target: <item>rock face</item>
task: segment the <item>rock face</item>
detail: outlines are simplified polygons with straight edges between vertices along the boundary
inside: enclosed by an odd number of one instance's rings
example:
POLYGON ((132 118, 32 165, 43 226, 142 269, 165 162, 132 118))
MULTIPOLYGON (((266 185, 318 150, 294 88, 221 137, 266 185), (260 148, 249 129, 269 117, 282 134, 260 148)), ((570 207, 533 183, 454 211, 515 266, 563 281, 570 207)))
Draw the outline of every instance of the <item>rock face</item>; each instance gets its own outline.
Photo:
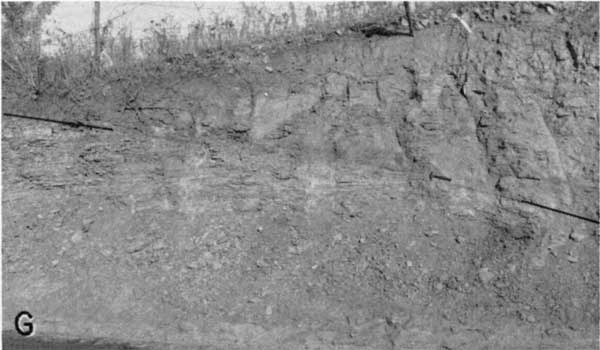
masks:
MULTIPOLYGON (((418 32, 415 38, 348 35, 313 43, 272 49, 269 72, 252 55, 229 64, 236 68, 185 66, 162 69, 162 76, 139 76, 138 112, 125 108, 125 94, 95 94, 84 106, 116 131, 86 130, 5 118, 2 125, 4 331, 12 328, 14 314, 26 309, 34 315, 39 336, 112 340, 158 348, 302 349, 507 348, 539 347, 542 341, 556 348, 589 348, 597 344, 598 304, 597 225, 521 202, 528 201, 598 219, 598 114, 597 3, 557 6, 552 14, 541 8, 502 3, 474 13, 469 37, 457 22, 445 22, 418 32), (431 173, 452 179, 448 182, 430 177, 431 173)), ((4 101, 4 109, 33 114, 64 113, 70 101, 60 107, 48 96, 35 103, 4 101)), ((127 90, 126 78, 107 81, 112 92, 127 90)))

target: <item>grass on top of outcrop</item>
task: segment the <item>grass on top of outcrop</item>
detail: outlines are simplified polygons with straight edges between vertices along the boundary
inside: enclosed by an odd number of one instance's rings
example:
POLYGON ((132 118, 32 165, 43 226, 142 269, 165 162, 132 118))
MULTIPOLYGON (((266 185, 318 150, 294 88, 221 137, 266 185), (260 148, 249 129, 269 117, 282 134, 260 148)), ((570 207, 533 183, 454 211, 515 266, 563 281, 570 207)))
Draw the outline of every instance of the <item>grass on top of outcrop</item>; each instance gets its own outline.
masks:
POLYGON ((104 76, 118 74, 140 66, 150 69, 158 65, 206 58, 218 52, 231 52, 242 46, 252 45, 265 47, 316 36, 361 23, 386 23, 396 21, 405 13, 401 2, 338 2, 325 5, 318 11, 308 6, 302 14, 297 13, 294 3, 290 2, 287 11, 277 14, 258 4, 243 4, 243 13, 241 24, 236 27, 234 21, 227 17, 215 15, 210 23, 200 19, 190 25, 185 36, 180 35, 183 28, 167 15, 161 20, 150 24, 142 38, 134 38, 128 28, 115 29, 110 21, 101 24, 101 39, 105 51, 113 64, 97 63, 94 58, 94 45, 92 32, 86 32, 77 34, 53 33, 50 41, 58 48, 53 55, 43 55, 41 48, 41 24, 45 16, 38 16, 33 6, 24 14, 16 14, 26 19, 27 28, 23 29, 23 22, 20 17, 11 22, 3 21, 3 53, 2 68, 3 84, 21 98, 26 97, 34 100, 45 94, 57 94, 65 97, 77 89, 81 82, 104 76), (299 18, 303 19, 301 26, 299 18))

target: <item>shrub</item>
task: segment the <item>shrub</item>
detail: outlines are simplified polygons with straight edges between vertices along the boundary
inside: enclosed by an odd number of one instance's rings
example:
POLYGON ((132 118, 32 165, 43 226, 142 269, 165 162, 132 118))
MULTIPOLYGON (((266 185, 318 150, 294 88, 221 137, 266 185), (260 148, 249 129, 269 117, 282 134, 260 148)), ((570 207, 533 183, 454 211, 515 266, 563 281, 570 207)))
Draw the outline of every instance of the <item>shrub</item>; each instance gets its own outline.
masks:
POLYGON ((2 70, 3 76, 12 76, 18 79, 36 94, 41 92, 43 72, 43 60, 41 54, 42 23, 44 19, 58 3, 54 2, 43 2, 39 3, 27 2, 2 2, 2 70))

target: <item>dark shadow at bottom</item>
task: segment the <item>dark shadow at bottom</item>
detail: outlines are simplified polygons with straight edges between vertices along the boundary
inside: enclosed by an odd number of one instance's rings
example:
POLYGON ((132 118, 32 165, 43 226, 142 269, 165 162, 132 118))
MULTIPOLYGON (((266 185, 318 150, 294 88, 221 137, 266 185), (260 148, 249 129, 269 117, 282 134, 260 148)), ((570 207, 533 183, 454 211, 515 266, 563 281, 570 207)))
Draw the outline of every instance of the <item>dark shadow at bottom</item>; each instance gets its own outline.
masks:
POLYGON ((36 337, 37 336, 26 337, 14 334, 9 334, 12 332, 3 332, 2 337, 2 348, 6 350, 141 350, 141 348, 135 347, 128 344, 112 344, 104 342, 100 344, 94 341, 62 340, 58 340, 36 337))

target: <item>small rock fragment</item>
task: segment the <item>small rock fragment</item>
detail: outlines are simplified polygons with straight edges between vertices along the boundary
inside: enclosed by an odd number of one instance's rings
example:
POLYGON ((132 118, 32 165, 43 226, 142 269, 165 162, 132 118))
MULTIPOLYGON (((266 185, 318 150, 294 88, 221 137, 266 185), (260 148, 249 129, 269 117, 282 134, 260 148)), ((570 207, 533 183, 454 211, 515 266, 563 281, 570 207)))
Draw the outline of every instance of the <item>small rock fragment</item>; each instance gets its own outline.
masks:
POLYGON ((531 4, 526 2, 522 3, 521 4, 521 12, 525 14, 531 14, 535 11, 535 7, 531 4))
POLYGON ((572 231, 569 237, 573 240, 573 241, 578 242, 582 241, 586 236, 582 233, 577 231, 572 231))
POLYGON ((175 128, 181 130, 189 129, 194 127, 195 121, 192 115, 189 111, 185 110, 181 110, 175 114, 174 123, 175 128))
POLYGON ((490 273, 489 268, 481 268, 479 271, 479 277, 482 283, 485 284, 486 284, 494 278, 495 276, 491 271, 490 273))
POLYGON ((76 232, 76 233, 72 235, 70 240, 71 240, 72 243, 76 244, 82 241, 83 240, 83 236, 82 236, 81 232, 76 232))
POLYGON ((498 288, 505 288, 509 286, 509 284, 503 281, 498 281, 494 283, 494 287, 495 286, 498 288))
POLYGON ((82 226, 82 231, 84 232, 88 232, 92 223, 95 221, 91 219, 87 219, 83 221, 82 226))
POLYGON ((268 66, 266 66, 265 69, 267 72, 272 73, 274 70, 272 67, 268 66))
POLYGON ((406 266, 408 267, 412 267, 413 265, 412 261, 408 260, 407 262, 406 260, 406 266))
POLYGON ((158 250, 162 250, 166 248, 167 248, 167 245, 163 240, 159 240, 152 245, 152 249, 157 251, 158 250))
POLYGON ((589 104, 585 97, 580 96, 576 96, 567 100, 564 102, 565 106, 576 108, 584 108, 588 106, 589 104))
POLYGON ((440 231, 434 230, 430 230, 432 231, 425 231, 424 234, 427 238, 428 237, 434 236, 440 233, 438 232, 440 231))
POLYGON ((59 262, 59 261, 60 260, 56 259, 52 261, 51 264, 53 267, 57 266, 59 262))
POLYGON ((266 307, 265 314, 268 316, 272 315, 272 307, 273 306, 269 305, 266 307))
POLYGON ((540 252, 532 257, 531 260, 532 264, 537 268, 543 268, 546 264, 546 262, 547 252, 540 252))
POLYGON ((577 263, 578 261, 578 257, 574 254, 575 253, 571 251, 571 253, 570 251, 567 257, 567 260, 572 263, 577 263))
POLYGON ((339 36, 341 36, 343 33, 343 31, 339 29, 334 32, 339 36))
POLYGON ((564 61, 569 59, 570 58, 570 54, 564 42, 560 41, 557 40, 552 43, 552 49, 554 54, 557 61, 564 61))
POLYGON ((145 247, 147 243, 142 240, 139 240, 141 241, 131 243, 126 250, 127 253, 134 253, 140 251, 145 247))
POLYGON ((556 114, 557 118, 561 118, 570 116, 571 114, 570 112, 562 108, 558 108, 560 109, 557 109, 556 114))

